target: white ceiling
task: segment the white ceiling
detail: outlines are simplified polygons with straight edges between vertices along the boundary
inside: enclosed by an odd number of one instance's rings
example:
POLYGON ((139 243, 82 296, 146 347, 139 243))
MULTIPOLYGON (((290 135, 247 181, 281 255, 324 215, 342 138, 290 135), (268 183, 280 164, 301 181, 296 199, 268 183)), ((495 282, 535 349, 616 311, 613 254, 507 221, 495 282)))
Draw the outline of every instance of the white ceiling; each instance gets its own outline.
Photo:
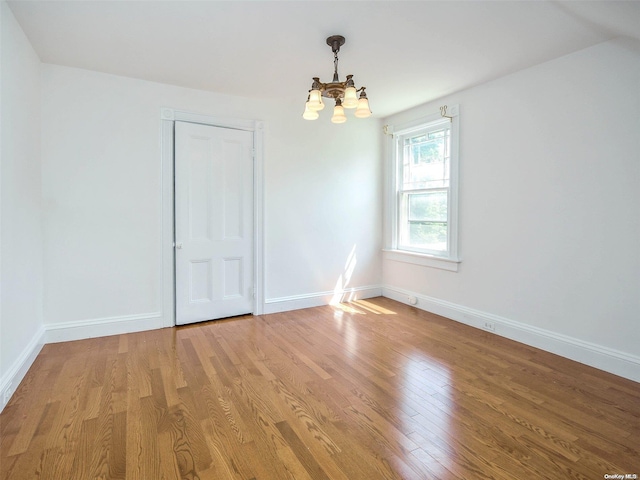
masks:
POLYGON ((333 70, 333 55, 325 40, 329 35, 340 34, 348 39, 340 52, 340 78, 352 73, 357 86, 366 86, 374 114, 382 117, 442 96, 619 36, 630 38, 633 45, 640 45, 640 1, 371 1, 154 1, 111 0, 39 1, 19 0, 7 2, 43 62, 87 69, 136 78, 235 95, 265 98, 299 98, 303 104, 313 76, 330 82, 333 70))

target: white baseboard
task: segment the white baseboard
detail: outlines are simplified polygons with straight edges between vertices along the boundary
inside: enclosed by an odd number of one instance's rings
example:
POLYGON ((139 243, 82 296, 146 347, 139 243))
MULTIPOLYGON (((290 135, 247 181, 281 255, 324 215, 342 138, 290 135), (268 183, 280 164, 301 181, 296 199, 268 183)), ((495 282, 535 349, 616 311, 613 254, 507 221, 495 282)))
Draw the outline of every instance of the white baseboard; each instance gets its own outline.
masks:
POLYGON ((355 300, 375 297, 382 295, 382 286, 364 286, 344 289, 340 291, 329 291, 285 297, 274 298, 265 300, 263 311, 264 314, 274 313, 314 307, 355 300))
POLYGON ((163 315, 159 312, 145 314, 111 317, 79 321, 43 325, 4 376, 0 380, 0 413, 10 398, 35 360, 45 343, 54 343, 143 331, 161 328, 165 327, 163 315))
POLYGON ((449 302, 389 286, 383 286, 383 296, 409 305, 412 297, 417 301, 416 307, 442 316, 476 328, 484 329, 486 323, 492 324, 494 328, 493 333, 561 356, 640 383, 640 357, 562 334, 532 326, 502 317, 449 302))
POLYGON ((163 316, 161 312, 154 312, 142 314, 111 317, 44 325, 45 333, 45 343, 53 343, 129 333, 162 328, 165 326, 163 316))
POLYGON ((6 405, 38 355, 44 344, 45 329, 42 326, 36 333, 32 339, 27 345, 22 352, 9 369, 0 379, 0 413, 6 405))

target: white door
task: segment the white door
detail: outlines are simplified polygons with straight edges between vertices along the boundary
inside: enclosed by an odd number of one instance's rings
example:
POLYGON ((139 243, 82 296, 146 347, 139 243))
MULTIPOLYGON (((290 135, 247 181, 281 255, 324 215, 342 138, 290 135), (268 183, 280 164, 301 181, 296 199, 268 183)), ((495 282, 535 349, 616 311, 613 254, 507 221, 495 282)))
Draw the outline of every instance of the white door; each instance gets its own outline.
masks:
POLYGON ((176 323, 180 325, 193 322, 216 319, 253 312, 253 142, 253 132, 175 121, 175 211, 176 323))

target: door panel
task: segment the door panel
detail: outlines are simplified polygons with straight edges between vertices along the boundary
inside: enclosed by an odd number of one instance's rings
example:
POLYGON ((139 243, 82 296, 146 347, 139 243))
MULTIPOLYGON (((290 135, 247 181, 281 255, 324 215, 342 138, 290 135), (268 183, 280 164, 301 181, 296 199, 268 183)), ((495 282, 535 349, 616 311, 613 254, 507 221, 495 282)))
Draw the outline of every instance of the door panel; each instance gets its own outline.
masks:
POLYGON ((176 324, 182 324, 249 313, 253 310, 253 136, 251 132, 183 122, 175 122, 175 199, 176 257, 176 324))

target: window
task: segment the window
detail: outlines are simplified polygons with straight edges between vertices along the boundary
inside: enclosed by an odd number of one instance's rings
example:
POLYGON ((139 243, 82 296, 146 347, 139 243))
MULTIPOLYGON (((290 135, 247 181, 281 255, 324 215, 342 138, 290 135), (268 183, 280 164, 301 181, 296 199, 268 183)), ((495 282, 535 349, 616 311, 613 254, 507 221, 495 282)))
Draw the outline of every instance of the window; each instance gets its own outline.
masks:
MULTIPOLYGON (((458 127, 457 106, 453 110, 453 120, 436 115, 408 125, 398 126, 393 136, 393 173, 394 185, 391 211, 393 219, 392 252, 412 254, 409 258, 418 256, 457 264, 457 143, 458 127)), ((451 270, 458 270, 450 265, 443 267, 451 270)), ((424 261, 413 262, 424 264, 424 261)))

